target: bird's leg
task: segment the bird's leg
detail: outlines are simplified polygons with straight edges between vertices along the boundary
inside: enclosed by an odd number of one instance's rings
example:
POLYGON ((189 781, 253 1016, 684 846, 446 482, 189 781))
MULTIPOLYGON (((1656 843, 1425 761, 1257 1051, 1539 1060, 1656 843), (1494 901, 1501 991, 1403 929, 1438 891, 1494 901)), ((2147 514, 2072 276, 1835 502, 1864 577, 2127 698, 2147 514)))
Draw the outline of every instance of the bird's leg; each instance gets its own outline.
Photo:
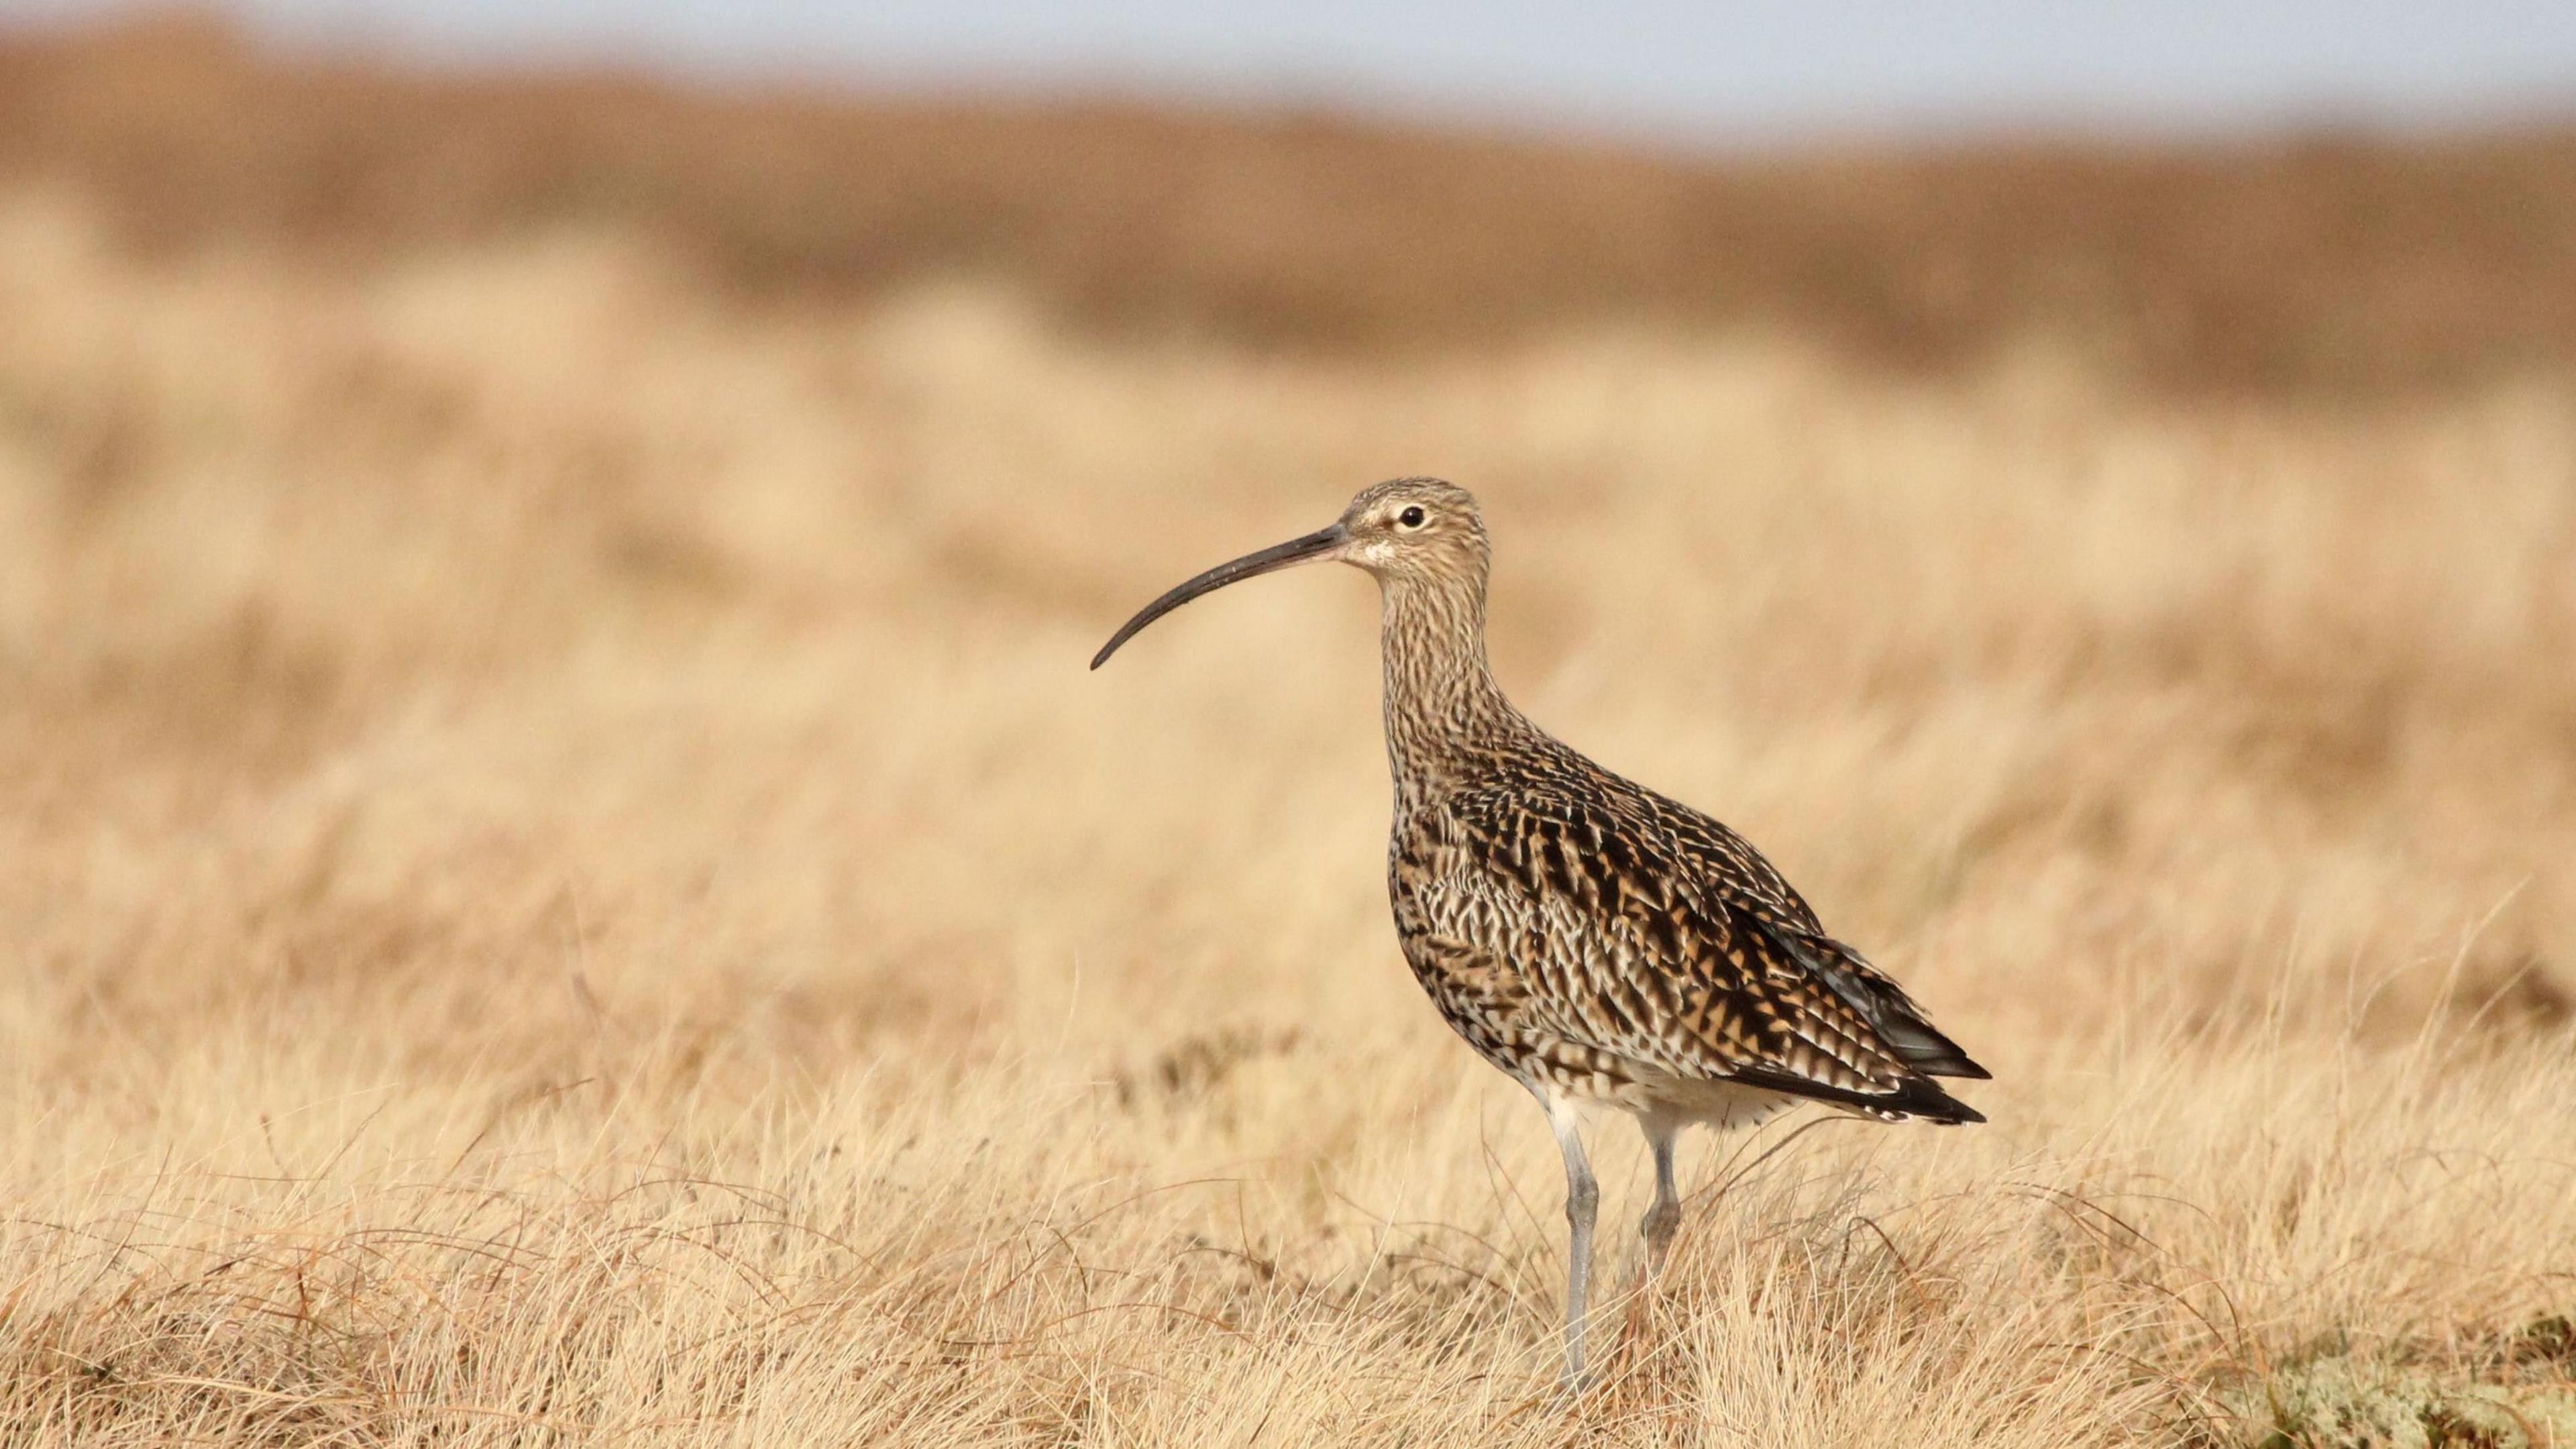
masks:
POLYGON ((1679 1123, 1658 1115, 1641 1119, 1653 1156, 1656 1181, 1656 1197, 1639 1225, 1646 1252, 1646 1276, 1650 1281, 1661 1271, 1681 1216, 1681 1206, 1675 1183, 1674 1152, 1679 1123))
POLYGON ((1542 1100, 1561 1149, 1568 1183, 1566 1210, 1570 1229, 1564 1383, 1569 1389, 1581 1386, 1585 1366, 1584 1335, 1592 1244, 1599 1193, 1580 1135, 1578 1122, 1570 1106, 1543 1096, 1542 1100))

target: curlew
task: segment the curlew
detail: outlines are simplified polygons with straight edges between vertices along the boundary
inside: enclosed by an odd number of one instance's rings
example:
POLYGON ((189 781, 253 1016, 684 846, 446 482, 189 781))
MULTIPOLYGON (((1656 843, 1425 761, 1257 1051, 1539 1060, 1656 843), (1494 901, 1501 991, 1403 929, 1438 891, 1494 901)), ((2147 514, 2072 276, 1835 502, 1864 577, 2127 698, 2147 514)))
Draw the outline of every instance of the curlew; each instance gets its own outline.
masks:
POLYGON ((1095 670, 1132 636, 1182 604, 1228 584, 1307 561, 1340 560, 1373 574, 1381 589, 1384 726, 1394 787, 1388 886, 1401 951, 1442 1017, 1474 1050, 1537 1097, 1563 1155, 1570 1236, 1564 1352, 1566 1380, 1580 1383, 1597 1190, 1582 1137, 1584 1107, 1615 1107, 1638 1120, 1653 1156, 1656 1197, 1640 1225, 1649 1276, 1660 1270, 1679 1220, 1673 1146, 1682 1126, 1746 1127, 1804 1101, 1887 1121, 1982 1122, 1932 1079, 1989 1077, 1888 977, 1825 931, 1807 903, 1748 842, 1717 820, 1605 770, 1535 726, 1506 699, 1489 671, 1483 638, 1490 544, 1472 494, 1443 480, 1407 477, 1363 489, 1333 525, 1208 570, 1155 599, 1117 631, 1091 662, 1095 670))

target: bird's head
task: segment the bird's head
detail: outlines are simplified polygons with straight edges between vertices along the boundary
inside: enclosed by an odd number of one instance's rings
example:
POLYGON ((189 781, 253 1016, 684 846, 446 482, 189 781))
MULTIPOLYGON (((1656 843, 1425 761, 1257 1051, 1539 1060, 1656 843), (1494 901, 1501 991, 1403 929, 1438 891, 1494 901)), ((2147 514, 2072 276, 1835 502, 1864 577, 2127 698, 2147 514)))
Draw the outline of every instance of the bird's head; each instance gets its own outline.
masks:
POLYGON ((1488 541, 1475 498, 1467 490, 1441 479, 1402 478, 1373 485, 1357 494, 1335 526, 1346 536, 1336 556, 1386 581, 1398 579, 1434 581, 1450 578, 1481 579, 1488 561, 1488 541))
POLYGON ((1424 584, 1481 589, 1489 557, 1487 538, 1475 499, 1468 491, 1444 480, 1417 477, 1389 480, 1361 490, 1334 525, 1222 564, 1182 583, 1147 605, 1114 635, 1091 662, 1095 670, 1128 639, 1167 612, 1228 584, 1302 563, 1331 559, 1365 569, 1385 584, 1424 584))

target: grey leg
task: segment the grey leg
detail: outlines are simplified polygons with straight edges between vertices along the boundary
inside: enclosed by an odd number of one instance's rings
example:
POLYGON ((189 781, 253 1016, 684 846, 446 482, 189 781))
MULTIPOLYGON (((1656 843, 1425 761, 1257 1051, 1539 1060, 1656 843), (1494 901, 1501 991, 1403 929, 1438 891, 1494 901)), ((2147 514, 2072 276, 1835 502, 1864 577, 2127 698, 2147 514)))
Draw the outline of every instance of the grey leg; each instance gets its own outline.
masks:
POLYGON ((1541 1096, 1562 1153, 1568 1186, 1566 1208, 1570 1231, 1564 1383, 1570 1388, 1581 1385, 1585 1365, 1584 1334, 1593 1237, 1597 1211, 1598 1189, 1583 1146, 1576 1117, 1569 1106, 1541 1096))
POLYGON ((1679 1123, 1659 1116, 1647 1116, 1640 1120, 1652 1152, 1656 1178, 1656 1198, 1639 1225, 1646 1249, 1646 1275, 1650 1280, 1662 1269, 1681 1216, 1681 1206, 1675 1183, 1674 1152, 1679 1123))

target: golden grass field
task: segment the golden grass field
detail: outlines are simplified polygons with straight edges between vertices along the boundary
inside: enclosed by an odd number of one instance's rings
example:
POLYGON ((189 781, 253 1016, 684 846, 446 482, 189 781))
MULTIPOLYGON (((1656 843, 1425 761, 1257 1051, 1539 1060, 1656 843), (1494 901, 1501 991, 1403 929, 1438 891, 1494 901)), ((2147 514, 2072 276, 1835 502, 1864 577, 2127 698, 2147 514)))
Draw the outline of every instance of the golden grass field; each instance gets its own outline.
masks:
POLYGON ((250 238, 138 253, 81 185, 21 177, 0 211, 0 1441, 41 1444, 2340 1446, 2576 1444, 2576 371, 2545 360, 2362 399, 2142 387, 2084 343, 2033 330, 1944 368, 1887 370, 1789 326, 1573 319, 1481 348, 1297 350, 1075 326, 1035 292, 985 275, 746 301, 634 227, 563 221, 332 262, 250 238), (1689 1212, 1669 1276, 1635 1291, 1643 1150, 1603 1123, 1602 1382, 1578 1402, 1554 1394, 1563 1234, 1556 1155, 1535 1107, 1446 1033, 1407 976, 1385 915, 1373 596, 1358 574, 1314 569, 1231 590, 1164 623, 1095 676, 1084 661, 1132 607, 1201 566, 1326 522, 1360 483, 1425 470, 1476 488, 1497 541, 1495 661, 1523 708, 1578 746, 1739 826, 1997 1075, 1961 1089, 1993 1122, 1949 1131, 1797 1117, 1745 1139, 1686 1144, 1689 1212))

